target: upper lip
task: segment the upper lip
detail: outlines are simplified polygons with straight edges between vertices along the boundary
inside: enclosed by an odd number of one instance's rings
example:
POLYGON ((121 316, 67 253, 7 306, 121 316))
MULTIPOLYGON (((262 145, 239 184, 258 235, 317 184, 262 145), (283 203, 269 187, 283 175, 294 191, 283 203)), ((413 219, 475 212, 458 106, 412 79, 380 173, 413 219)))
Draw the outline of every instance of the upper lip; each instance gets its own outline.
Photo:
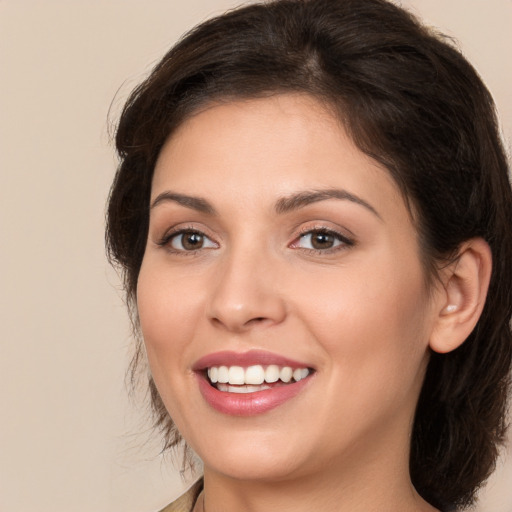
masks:
POLYGON ((309 364, 294 360, 284 356, 270 352, 261 350, 252 350, 244 352, 222 351, 209 354, 196 361, 193 366, 193 371, 201 371, 214 366, 238 366, 247 367, 255 365, 269 365, 288 366, 292 368, 311 368, 309 364))

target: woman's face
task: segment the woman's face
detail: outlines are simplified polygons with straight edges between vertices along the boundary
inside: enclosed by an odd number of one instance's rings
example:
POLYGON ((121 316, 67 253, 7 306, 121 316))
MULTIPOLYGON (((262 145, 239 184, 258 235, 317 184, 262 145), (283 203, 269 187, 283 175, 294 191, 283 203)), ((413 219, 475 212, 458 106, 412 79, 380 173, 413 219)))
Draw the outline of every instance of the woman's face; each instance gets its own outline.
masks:
POLYGON ((387 172, 354 145, 338 122, 315 100, 305 95, 282 95, 266 98, 215 105, 188 119, 164 146, 156 166, 152 187, 149 235, 138 283, 138 310, 152 375, 165 405, 184 438, 204 460, 206 470, 238 478, 273 479, 305 475, 316 471, 374 466, 389 472, 407 463, 410 428, 428 357, 427 349, 436 314, 425 285, 416 232, 401 195, 387 172))

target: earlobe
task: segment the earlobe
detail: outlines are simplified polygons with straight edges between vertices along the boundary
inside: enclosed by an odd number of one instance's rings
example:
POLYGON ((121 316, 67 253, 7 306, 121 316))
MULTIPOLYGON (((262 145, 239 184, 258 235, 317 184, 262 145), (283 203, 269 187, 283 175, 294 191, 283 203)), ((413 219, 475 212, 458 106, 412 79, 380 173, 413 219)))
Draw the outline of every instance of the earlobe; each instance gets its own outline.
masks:
POLYGON ((464 342, 474 329, 482 312, 485 302, 489 285, 492 267, 492 255, 488 245, 482 238, 476 238, 465 242, 461 247, 457 259, 442 271, 443 288, 439 290, 437 305, 438 311, 436 320, 430 339, 430 348, 436 352, 446 353, 456 349, 464 342))

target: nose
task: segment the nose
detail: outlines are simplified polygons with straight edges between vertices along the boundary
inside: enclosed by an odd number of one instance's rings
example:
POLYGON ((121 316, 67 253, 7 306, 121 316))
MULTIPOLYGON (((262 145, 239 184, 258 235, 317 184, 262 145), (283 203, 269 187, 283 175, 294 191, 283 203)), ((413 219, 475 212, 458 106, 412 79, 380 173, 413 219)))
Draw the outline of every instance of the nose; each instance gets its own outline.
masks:
POLYGON ((280 324, 286 318, 286 303, 276 275, 276 266, 259 251, 252 252, 240 250, 226 257, 219 266, 214 286, 211 292, 208 314, 211 322, 217 327, 233 332, 241 332, 250 330, 256 327, 262 327, 280 324))

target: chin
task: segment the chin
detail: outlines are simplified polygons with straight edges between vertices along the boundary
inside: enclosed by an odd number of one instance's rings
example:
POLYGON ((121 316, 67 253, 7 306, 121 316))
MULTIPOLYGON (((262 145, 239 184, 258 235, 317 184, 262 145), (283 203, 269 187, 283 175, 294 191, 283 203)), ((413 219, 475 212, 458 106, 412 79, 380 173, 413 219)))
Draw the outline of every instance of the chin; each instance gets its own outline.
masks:
POLYGON ((277 459, 275 453, 268 456, 255 455, 254 453, 242 455, 238 454, 230 455, 224 458, 212 460, 203 460, 205 471, 211 470, 224 476, 229 478, 246 481, 275 482, 291 479, 298 474, 300 467, 293 458, 286 460, 281 455, 277 459))
POLYGON ((240 431, 228 431, 215 436, 210 432, 207 439, 202 435, 198 444, 190 443, 203 462, 206 472, 210 470, 238 480, 269 481, 278 481, 290 478, 299 473, 303 469, 308 458, 307 453, 298 449, 302 443, 293 442, 293 436, 287 436, 280 432, 269 433, 240 431))

